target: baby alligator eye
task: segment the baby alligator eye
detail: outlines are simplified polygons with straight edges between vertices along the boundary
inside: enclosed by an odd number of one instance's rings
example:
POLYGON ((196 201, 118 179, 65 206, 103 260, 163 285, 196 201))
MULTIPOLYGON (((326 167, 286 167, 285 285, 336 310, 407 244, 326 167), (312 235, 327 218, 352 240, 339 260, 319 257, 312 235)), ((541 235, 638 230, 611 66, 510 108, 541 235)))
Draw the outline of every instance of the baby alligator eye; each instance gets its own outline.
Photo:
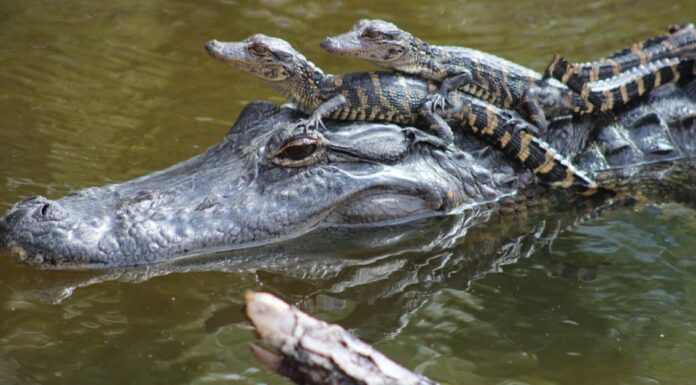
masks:
POLYGON ((248 49, 251 54, 257 56, 267 56, 270 52, 268 48, 265 45, 261 44, 252 44, 248 49))
POLYGON ((383 34, 383 33, 377 30, 370 28, 366 28, 361 35, 361 37, 366 39, 369 40, 375 40, 387 37, 383 34))

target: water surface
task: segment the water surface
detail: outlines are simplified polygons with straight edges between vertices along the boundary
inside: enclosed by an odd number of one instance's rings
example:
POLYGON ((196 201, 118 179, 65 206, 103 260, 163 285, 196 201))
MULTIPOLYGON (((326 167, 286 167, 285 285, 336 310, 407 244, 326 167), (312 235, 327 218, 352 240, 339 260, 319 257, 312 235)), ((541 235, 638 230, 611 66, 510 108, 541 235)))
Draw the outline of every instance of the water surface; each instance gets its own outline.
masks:
MULTIPOLYGON (((340 322, 401 362, 444 383, 457 384, 696 384, 696 210, 679 205, 648 202, 575 222, 573 215, 539 215, 506 227, 503 238, 497 223, 485 225, 464 237, 441 230, 458 226, 456 217, 413 232, 416 243, 375 249, 364 255, 351 255, 348 247, 284 264, 267 262, 250 271, 227 269, 159 275, 146 271, 105 273, 36 271, 0 258, 0 384, 282 384, 286 381, 259 368, 245 345, 255 337, 240 313, 242 293, 249 289, 269 290, 330 321, 340 322)), ((663 31, 671 24, 696 21, 696 2, 685 0, 667 2, 626 0, 578 1, 443 1, 435 5, 407 2, 209 1, 67 1, 0 1, 0 212, 25 196, 41 194, 55 199, 74 189, 130 179, 187 159, 220 140, 247 101, 258 99, 282 100, 252 77, 233 71, 210 59, 201 48, 208 39, 237 40, 258 32, 285 38, 329 73, 370 69, 367 63, 324 55, 316 43, 324 37, 345 31, 359 18, 374 17, 390 20, 431 42, 465 45, 494 53, 541 70, 556 51, 574 60, 588 60, 663 31)))

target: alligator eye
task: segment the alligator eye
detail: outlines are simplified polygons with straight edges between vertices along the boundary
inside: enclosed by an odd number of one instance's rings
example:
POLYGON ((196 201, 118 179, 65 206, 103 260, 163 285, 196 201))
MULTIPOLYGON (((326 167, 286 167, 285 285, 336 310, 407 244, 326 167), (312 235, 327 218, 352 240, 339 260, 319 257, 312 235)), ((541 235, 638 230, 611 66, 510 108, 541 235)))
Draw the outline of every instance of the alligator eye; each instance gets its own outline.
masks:
POLYGON ((283 152, 282 155, 286 157, 290 158, 294 160, 301 160, 309 156, 315 152, 316 148, 316 144, 307 144, 305 145, 300 145, 287 147, 283 152))
POLYGON ((287 161, 294 162, 301 161, 311 157, 316 151, 318 147, 316 140, 311 138, 303 137, 301 138, 296 138, 288 141, 275 153, 275 158, 285 164, 289 165, 287 161))
POLYGON ((267 56, 270 54, 270 50, 265 45, 261 44, 252 44, 248 49, 251 54, 255 56, 264 57, 262 56, 267 56))
POLYGON ((387 37, 383 34, 383 33, 377 30, 370 28, 366 28, 361 35, 361 37, 367 40, 376 40, 387 37))

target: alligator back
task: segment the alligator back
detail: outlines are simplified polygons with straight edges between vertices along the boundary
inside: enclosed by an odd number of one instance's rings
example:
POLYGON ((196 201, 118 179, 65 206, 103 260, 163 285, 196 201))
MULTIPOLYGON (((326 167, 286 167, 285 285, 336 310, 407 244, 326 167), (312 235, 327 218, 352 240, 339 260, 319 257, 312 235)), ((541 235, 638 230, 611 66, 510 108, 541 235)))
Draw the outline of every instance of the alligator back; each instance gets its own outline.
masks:
POLYGON ((346 120, 385 121, 408 125, 413 125, 418 121, 419 111, 424 99, 438 87, 434 82, 400 74, 387 72, 362 72, 343 75, 333 76, 331 80, 336 88, 329 88, 329 94, 323 99, 327 99, 336 94, 342 94, 346 99, 345 105, 332 113, 329 117, 338 120, 346 120))
POLYGON ((675 85, 669 84, 658 88, 616 115, 616 121, 611 121, 594 115, 577 117, 572 119, 556 119, 552 123, 546 139, 556 148, 561 149, 564 154, 572 158, 578 167, 590 173, 600 185, 620 190, 628 187, 635 188, 641 185, 638 181, 645 181, 648 185, 642 184, 644 192, 681 191, 696 197, 696 188, 684 183, 684 178, 693 180, 696 155, 696 79, 675 85))

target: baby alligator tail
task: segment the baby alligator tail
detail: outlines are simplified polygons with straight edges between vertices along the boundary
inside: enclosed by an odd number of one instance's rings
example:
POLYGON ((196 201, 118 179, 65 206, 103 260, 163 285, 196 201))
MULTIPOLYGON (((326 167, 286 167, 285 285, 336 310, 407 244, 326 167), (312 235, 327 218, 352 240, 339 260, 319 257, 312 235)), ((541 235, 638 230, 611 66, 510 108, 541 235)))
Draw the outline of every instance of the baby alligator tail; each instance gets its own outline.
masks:
POLYGON ((509 116, 493 106, 469 97, 459 92, 453 92, 448 95, 448 101, 449 107, 440 115, 447 121, 453 124, 465 124, 478 136, 497 147, 507 155, 519 160, 526 169, 530 170, 543 182, 555 188, 571 189, 583 195, 589 196, 600 192, 611 193, 600 187, 597 183, 576 167, 563 156, 554 150, 548 143, 532 134, 533 130, 527 122, 509 116))
MULTIPOLYGON (((670 34, 647 39, 616 52, 600 60, 587 63, 574 63, 573 67, 577 73, 577 78, 584 82, 594 82, 611 78, 619 75, 624 72, 643 65, 665 59, 675 58, 680 59, 693 50, 696 45, 696 30, 692 24, 684 24, 670 27, 670 34)), ((545 77, 555 77, 561 81, 559 77, 554 76, 554 67, 556 62, 555 57, 545 71, 545 77)))

